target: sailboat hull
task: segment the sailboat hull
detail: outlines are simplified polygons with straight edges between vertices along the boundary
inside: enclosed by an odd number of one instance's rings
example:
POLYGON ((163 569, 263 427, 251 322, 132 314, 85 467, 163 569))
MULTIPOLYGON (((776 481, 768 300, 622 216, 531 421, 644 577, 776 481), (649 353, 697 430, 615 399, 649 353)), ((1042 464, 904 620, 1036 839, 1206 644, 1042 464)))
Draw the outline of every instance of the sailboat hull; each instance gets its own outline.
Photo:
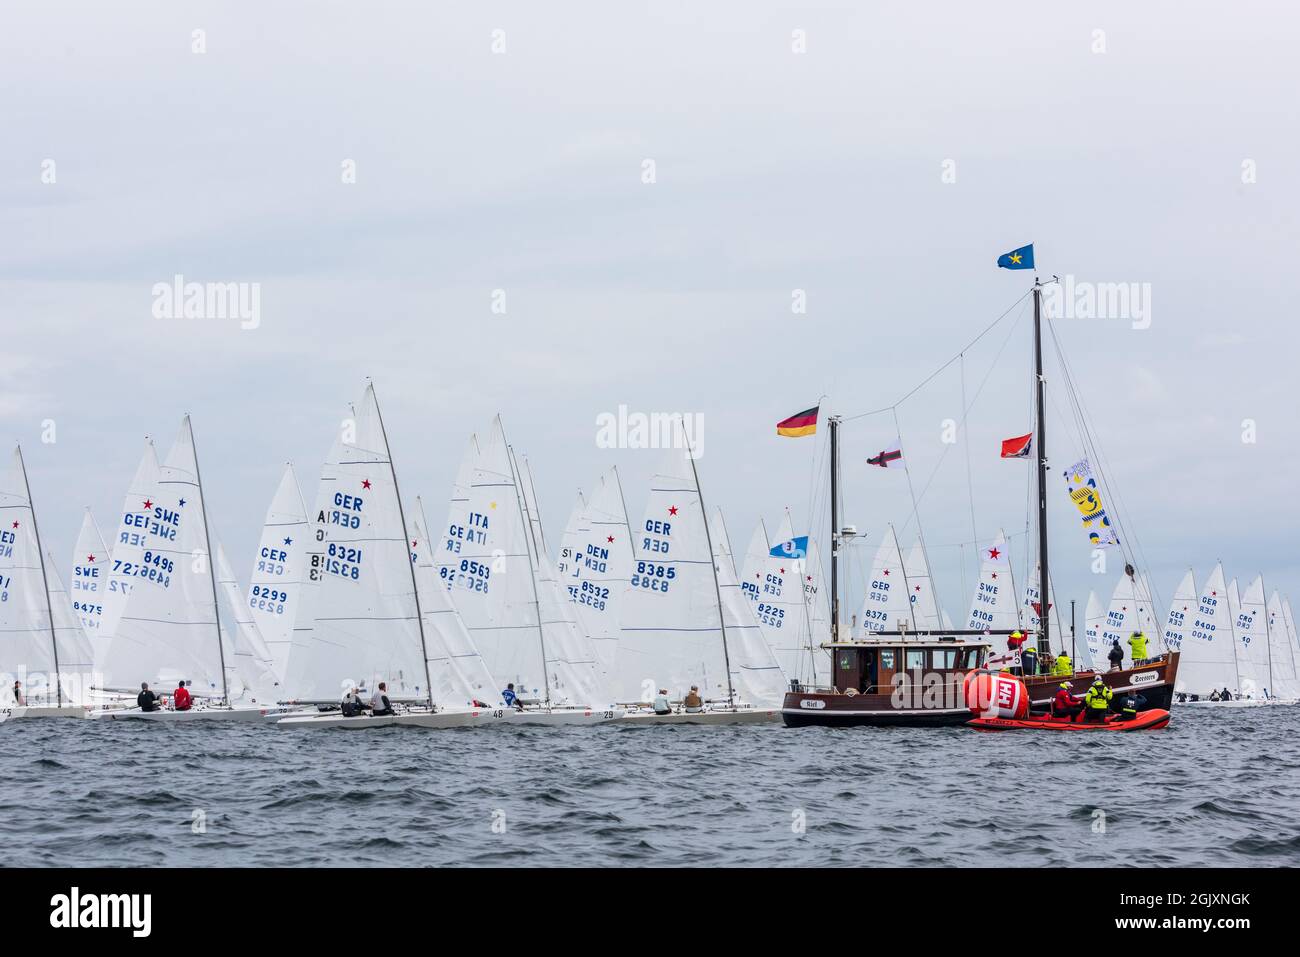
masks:
POLYGON ((393 726, 397 723, 397 716, 393 715, 376 717, 368 715, 345 717, 335 711, 304 716, 298 715, 285 717, 274 723, 278 728, 303 729, 336 728, 351 729, 368 729, 393 726))
POLYGON ((771 724, 780 720, 780 712, 775 709, 740 709, 733 711, 708 711, 696 713, 678 712, 665 715, 660 715, 647 711, 637 711, 624 714, 616 723, 623 725, 713 725, 719 726, 761 724, 771 724))
POLYGON ((510 723, 511 719, 509 712, 504 709, 493 709, 461 712, 453 711, 425 712, 408 713, 396 716, 395 724, 402 726, 435 729, 474 727, 498 727, 510 723))
POLYGON ((90 706, 65 705, 63 706, 23 706, 10 709, 9 717, 14 719, 35 718, 75 718, 84 719, 90 716, 90 706))
POLYGON ((186 711, 167 710, 150 712, 143 712, 136 708, 129 709, 113 709, 90 712, 89 717, 96 720, 141 720, 169 724, 214 721, 260 722, 264 720, 266 711, 255 708, 225 709, 219 708, 197 709, 186 711))
POLYGON ((520 725, 549 727, 566 726, 592 726, 619 721, 626 713, 620 709, 591 710, 587 709, 560 709, 526 711, 515 711, 509 714, 508 720, 511 725, 520 725))
MULTIPOLYGON (((1154 659, 1145 665, 1100 673, 1105 684, 1117 695, 1131 691, 1141 695, 1146 700, 1141 709, 1169 709, 1173 706, 1180 652, 1171 652, 1162 658, 1154 659)), ((1028 690, 1032 709, 1046 709, 1063 681, 1068 680, 1071 686, 1071 693, 1080 696, 1085 693, 1098 673, 1089 671, 1078 673, 1064 680, 1061 676, 1039 675, 1024 678, 1028 690)))

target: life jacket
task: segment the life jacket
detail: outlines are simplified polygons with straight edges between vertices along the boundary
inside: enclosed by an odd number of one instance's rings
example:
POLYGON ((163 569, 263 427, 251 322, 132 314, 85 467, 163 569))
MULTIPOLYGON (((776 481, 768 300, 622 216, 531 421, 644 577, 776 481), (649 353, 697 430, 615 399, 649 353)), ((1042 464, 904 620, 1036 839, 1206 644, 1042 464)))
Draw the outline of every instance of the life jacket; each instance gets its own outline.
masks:
POLYGON ((1093 685, 1089 690, 1086 696, 1086 703, 1089 708, 1098 710, 1108 708, 1110 702, 1113 697, 1113 693, 1109 687, 1102 685, 1093 685))
POLYGON ((1131 657, 1135 660, 1147 658, 1147 640, 1142 632, 1132 636, 1128 639, 1131 649, 1131 657))
POLYGON ((187 689, 183 687, 178 687, 174 694, 174 706, 176 710, 189 710, 192 704, 191 696, 187 689))
POLYGON ((1068 655, 1063 653, 1056 658, 1055 665, 1055 674, 1067 676, 1072 674, 1072 662, 1068 655))

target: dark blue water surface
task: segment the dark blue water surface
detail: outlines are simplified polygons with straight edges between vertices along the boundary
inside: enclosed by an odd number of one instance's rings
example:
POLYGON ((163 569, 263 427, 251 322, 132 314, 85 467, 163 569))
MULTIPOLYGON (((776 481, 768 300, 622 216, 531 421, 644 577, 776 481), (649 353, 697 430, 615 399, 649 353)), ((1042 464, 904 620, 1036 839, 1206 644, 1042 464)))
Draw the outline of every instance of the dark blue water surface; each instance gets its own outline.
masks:
POLYGON ((413 728, 296 731, 261 725, 14 720, 0 726, 0 835, 10 862, 53 865, 345 865, 349 864, 436 865, 1072 865, 1127 861, 1147 865, 1300 865, 1300 706, 1218 711, 1180 709, 1165 731, 1119 735, 951 730, 622 727, 553 730, 518 728, 430 731, 413 728))

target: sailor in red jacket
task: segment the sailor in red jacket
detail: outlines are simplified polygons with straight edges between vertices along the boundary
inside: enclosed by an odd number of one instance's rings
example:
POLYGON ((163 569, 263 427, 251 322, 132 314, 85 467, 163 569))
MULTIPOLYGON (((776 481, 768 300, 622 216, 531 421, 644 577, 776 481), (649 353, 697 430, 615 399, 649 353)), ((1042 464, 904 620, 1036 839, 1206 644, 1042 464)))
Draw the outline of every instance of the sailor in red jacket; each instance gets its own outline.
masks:
POLYGON ((185 686, 185 680, 180 680, 173 697, 175 710, 180 711, 185 711, 190 710, 192 703, 191 695, 185 686))
POLYGON ((1052 700, 1052 716, 1057 717, 1067 717, 1074 720, 1083 709, 1083 701, 1071 693, 1071 684, 1067 681, 1061 683, 1058 691, 1052 700))

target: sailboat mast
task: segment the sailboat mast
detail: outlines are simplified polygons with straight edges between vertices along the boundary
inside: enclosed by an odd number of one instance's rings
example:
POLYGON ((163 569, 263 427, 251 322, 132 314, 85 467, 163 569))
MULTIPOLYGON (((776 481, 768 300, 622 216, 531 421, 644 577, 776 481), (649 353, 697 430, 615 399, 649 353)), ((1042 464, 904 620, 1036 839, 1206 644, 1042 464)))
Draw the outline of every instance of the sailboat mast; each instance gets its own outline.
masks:
POLYGON ((208 517, 206 513, 206 497, 203 491, 197 448, 194 438, 190 416, 185 414, 185 427, 189 435, 194 457, 196 482, 198 487, 205 538, 205 544, 214 609, 214 620, 217 632, 219 656, 223 686, 223 697, 227 706, 231 706, 224 652, 224 645, 221 634, 219 605, 215 580, 214 555, 211 547, 208 517))
POLYGON ((1048 462, 1046 452, 1045 419, 1045 386, 1043 366, 1041 314, 1041 285, 1035 277, 1033 292, 1034 320, 1034 349, 1036 384, 1036 416, 1034 441, 1037 453, 1038 531, 1040 578, 1038 653, 1040 657, 1050 657, 1050 610, 1049 603, 1051 594, 1048 551, 1047 506, 1047 476, 1048 462))
POLYGON ((528 556, 538 631, 539 643, 542 661, 545 696, 544 701, 547 708, 551 708, 550 693, 550 673, 545 643, 544 632, 536 575, 537 568, 533 556, 535 548, 530 550, 528 542, 532 541, 531 519, 521 484, 521 477, 512 446, 507 445, 507 454, 512 472, 513 483, 516 489, 517 507, 525 527, 525 545, 528 556))
MULTIPOLYGON (((417 615, 417 624, 419 629, 430 711, 436 710, 432 693, 432 684, 428 666, 428 657, 416 575, 415 562, 410 560, 410 549, 407 543, 411 541, 409 530, 404 517, 404 511, 391 451, 377 398, 374 395, 374 404, 386 452, 403 531, 403 547, 407 555, 417 615)), ((373 396, 373 384, 371 390, 373 396)))
POLYGON ((840 622, 838 580, 838 562, 840 542, 839 529, 839 435, 840 417, 831 415, 828 419, 830 430, 830 471, 831 559, 830 596, 831 612, 831 639, 833 643, 839 641, 840 622))
POLYGON ((62 707, 61 684, 61 671, 58 658, 58 648, 53 615, 52 603, 50 597, 44 552, 41 546, 37 518, 20 445, 16 446, 16 454, 23 477, 26 496, 32 519, 34 536, 41 568, 43 588, 46 600, 55 669, 56 696, 58 705, 62 707))
POLYGON ((726 670, 729 706, 734 710, 736 705, 732 681, 725 623, 725 614, 722 605, 717 562, 711 538, 710 524, 701 489, 692 448, 686 441, 687 456, 691 464, 698 499, 700 503, 701 513, 706 534, 706 541, 710 555, 710 563, 713 574, 724 656, 724 666, 726 670))
POLYGON ((1260 582, 1260 593, 1261 609, 1265 620, 1266 638, 1266 649, 1268 653, 1269 669, 1269 688, 1275 688, 1273 672, 1271 632, 1267 607, 1266 591, 1261 575, 1260 582))

